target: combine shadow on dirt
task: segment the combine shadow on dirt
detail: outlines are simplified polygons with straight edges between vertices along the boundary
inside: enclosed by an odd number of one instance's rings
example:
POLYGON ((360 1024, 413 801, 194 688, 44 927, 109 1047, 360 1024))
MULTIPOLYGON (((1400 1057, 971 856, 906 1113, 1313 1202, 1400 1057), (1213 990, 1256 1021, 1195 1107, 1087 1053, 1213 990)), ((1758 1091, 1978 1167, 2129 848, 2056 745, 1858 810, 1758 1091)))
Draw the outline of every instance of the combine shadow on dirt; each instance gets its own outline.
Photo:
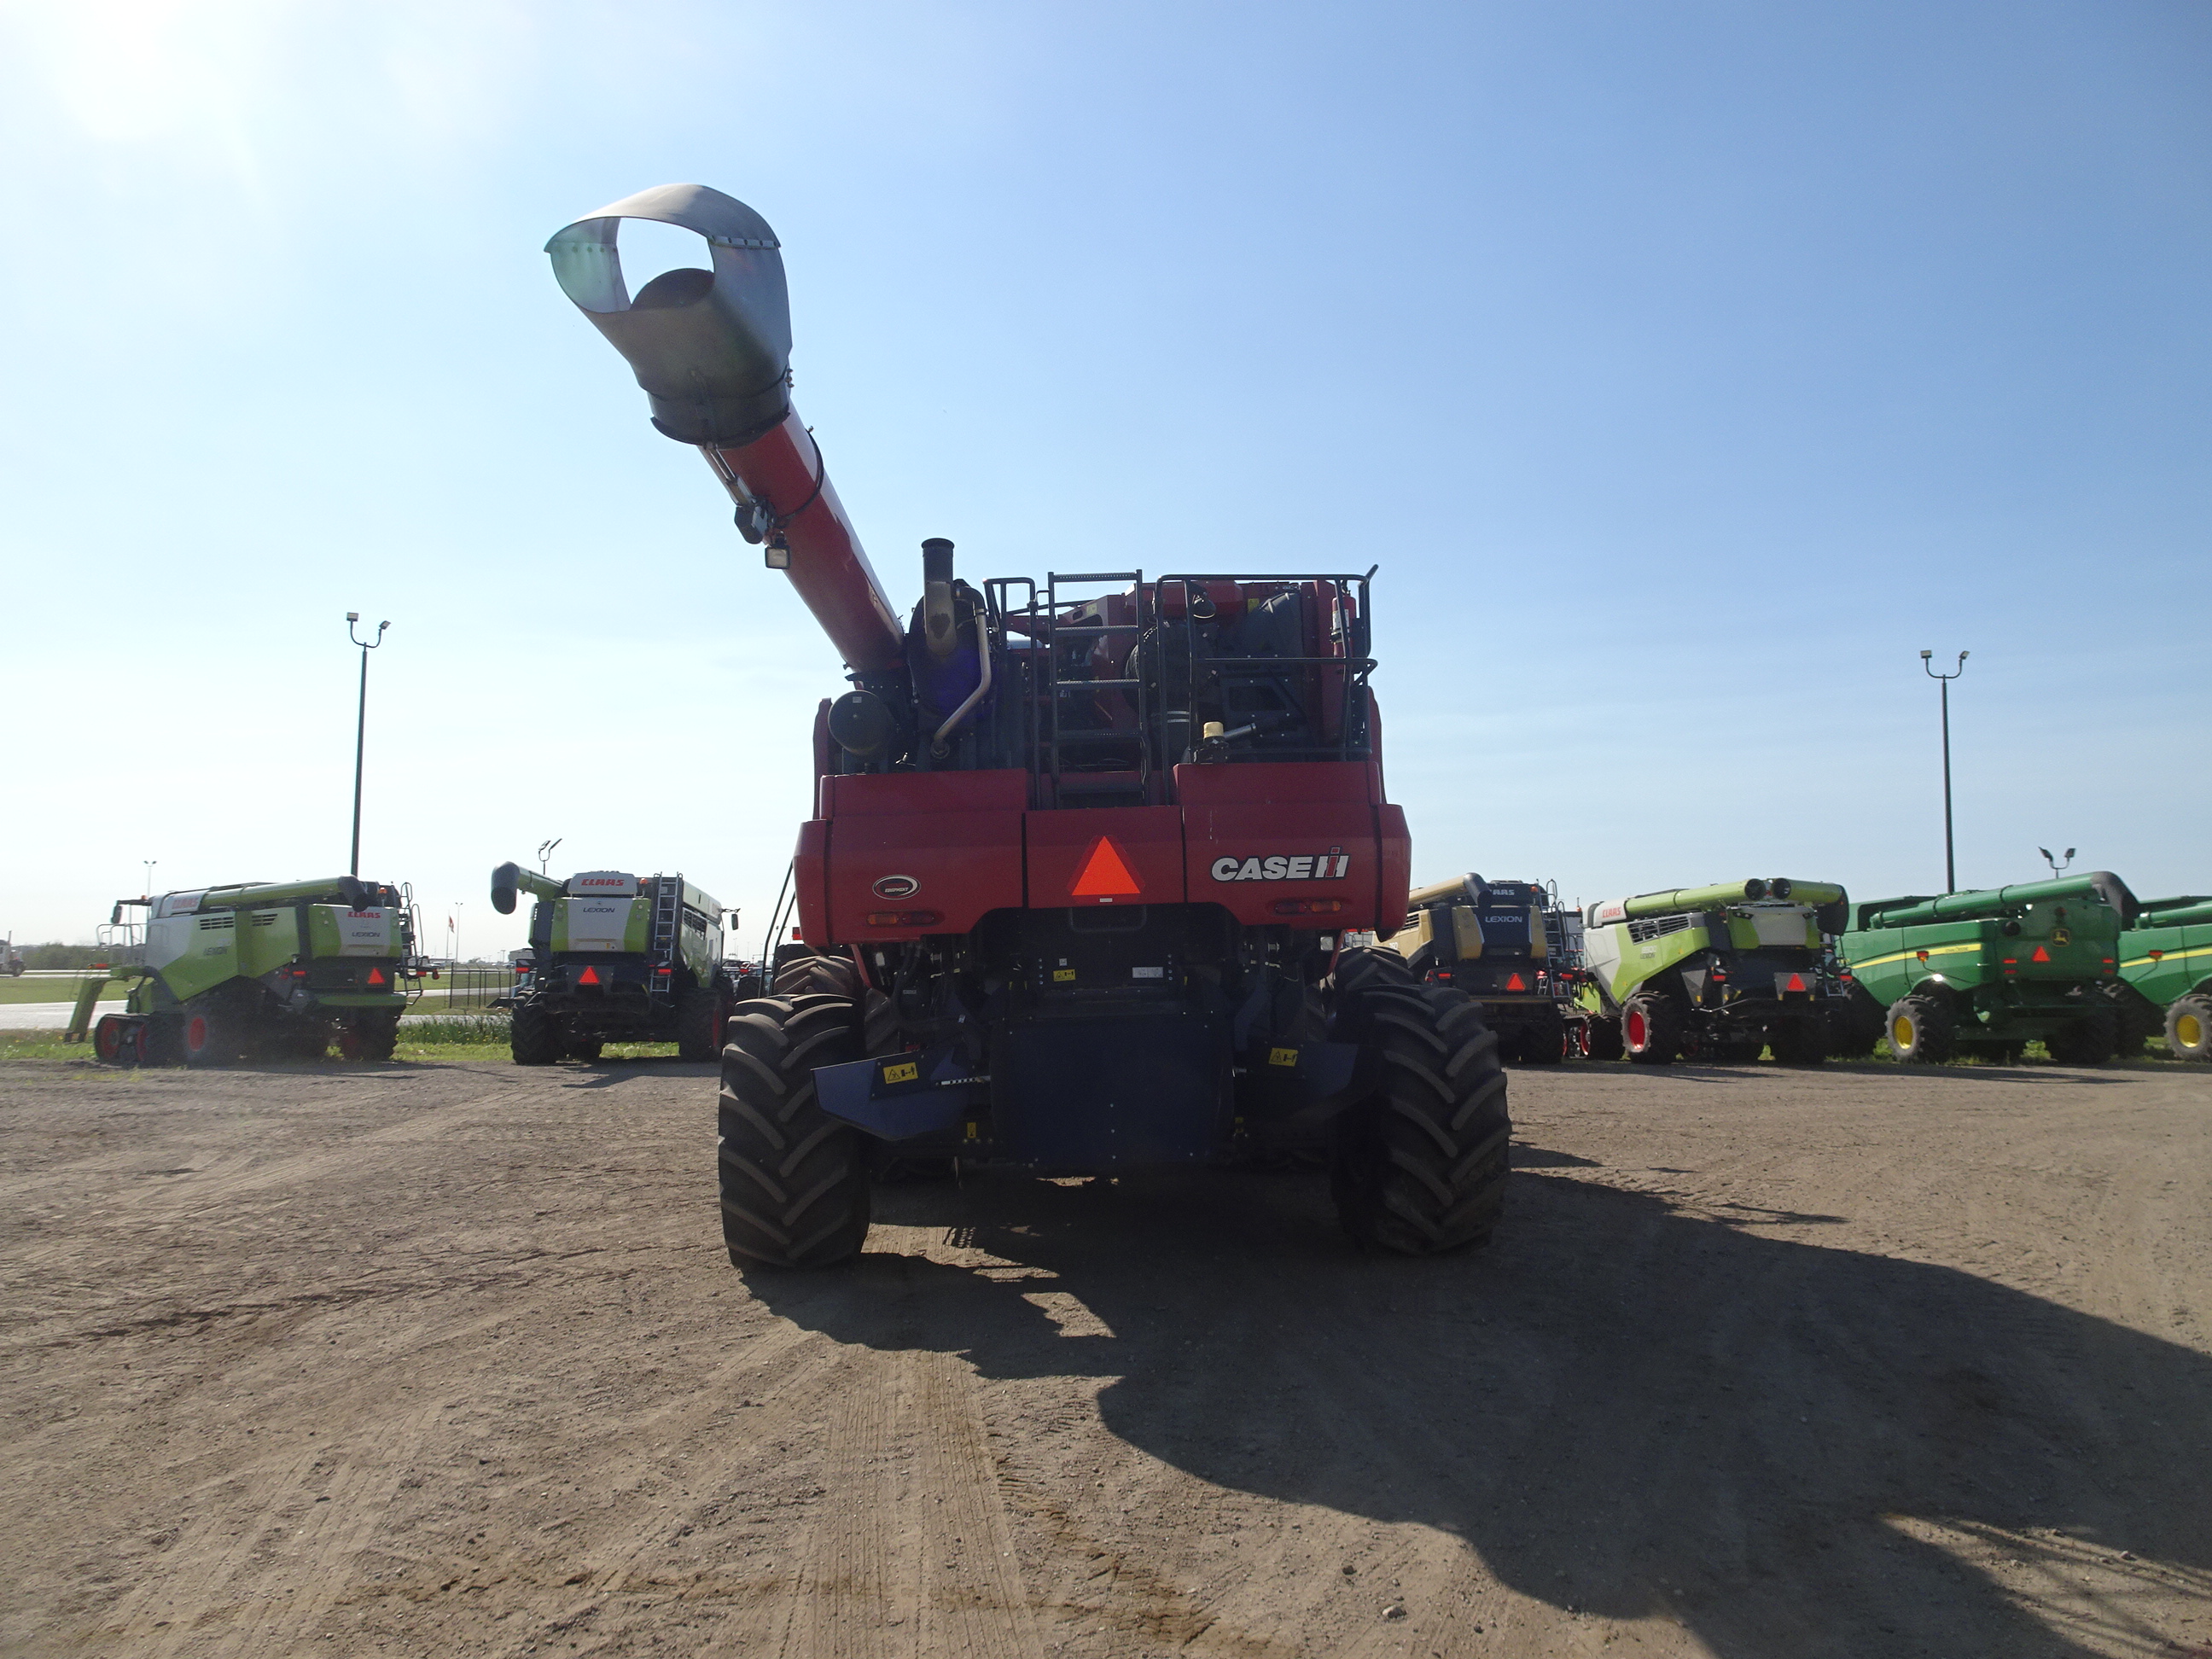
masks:
POLYGON ((1321 1182, 1307 1176, 1227 1176, 1080 1187, 1010 1180, 886 1192, 879 1218, 950 1229, 951 1239, 1055 1277, 1045 1282, 880 1252, 830 1275, 752 1276, 752 1291, 781 1314, 848 1344, 962 1352, 984 1377, 1113 1376, 1099 1398, 1105 1425, 1138 1449, 1219 1486, 1456 1534, 1509 1586, 1564 1608, 1626 1619, 1669 1612, 1724 1659, 1907 1654, 2060 1656, 2090 1653, 2073 1632, 2095 1626, 2100 1648, 2155 1652, 2179 1631, 2148 1628, 2126 1595, 2090 1609, 2069 1602, 2088 1569, 2157 1574, 2161 1607, 2212 1590, 2212 1363, 2196 1352, 1954 1270, 1761 1234, 1763 1225, 1816 1226, 1833 1218, 1700 1212, 1571 1176, 1518 1174, 1507 1230, 1487 1252, 1425 1262, 1357 1255, 1334 1230, 1321 1182), (1071 1292, 1112 1333, 1067 1336, 1025 1293, 1071 1292), (2009 1586, 1954 1552, 1994 1543, 2022 1577, 2009 1586))

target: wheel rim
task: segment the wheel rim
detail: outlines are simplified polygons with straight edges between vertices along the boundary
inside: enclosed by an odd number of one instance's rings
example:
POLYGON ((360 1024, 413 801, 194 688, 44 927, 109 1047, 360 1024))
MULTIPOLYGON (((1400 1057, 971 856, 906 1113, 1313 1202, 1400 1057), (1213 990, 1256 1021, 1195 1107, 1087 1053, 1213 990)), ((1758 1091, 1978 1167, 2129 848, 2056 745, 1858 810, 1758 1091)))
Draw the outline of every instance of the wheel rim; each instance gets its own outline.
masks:
POLYGON ((2205 1040, 2204 1023, 2192 1012, 2182 1012, 2175 1021, 2175 1036, 2183 1047, 2193 1049, 2202 1047, 2205 1040))
POLYGON ((187 1023, 185 1031, 185 1042, 188 1052, 194 1054, 201 1053, 207 1046, 208 1024, 205 1017, 195 1015, 187 1023))
POLYGON ((1645 1015, 1639 1009, 1628 1012, 1625 1023, 1626 1036, 1630 1047, 1639 1051, 1645 1047, 1648 1032, 1648 1024, 1645 1015))
POLYGON ((94 1048, 96 1053, 101 1060, 112 1060, 119 1054, 121 1046, 119 1029, 111 1021, 103 1019, 94 1029, 94 1048))
POLYGON ((1911 1020, 1906 1016, 1897 1016, 1891 1023, 1891 1040, 1893 1045, 1899 1049, 1908 1048, 1912 1045, 1913 1033, 1911 1020))

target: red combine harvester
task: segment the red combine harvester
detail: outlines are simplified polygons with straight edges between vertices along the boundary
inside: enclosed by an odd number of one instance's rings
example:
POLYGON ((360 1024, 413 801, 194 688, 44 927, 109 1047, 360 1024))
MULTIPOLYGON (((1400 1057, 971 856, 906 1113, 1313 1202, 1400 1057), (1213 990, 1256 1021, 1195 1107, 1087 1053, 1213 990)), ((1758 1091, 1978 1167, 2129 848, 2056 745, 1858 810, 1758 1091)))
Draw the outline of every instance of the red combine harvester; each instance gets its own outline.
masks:
POLYGON ((786 574, 845 661, 852 689, 820 706, 812 735, 816 815, 801 827, 793 872, 804 939, 826 954, 786 966, 772 995, 739 1005, 727 1027, 720 1103, 720 1214, 733 1262, 823 1265, 858 1253, 868 1226, 871 1170, 886 1158, 955 1160, 1065 1175, 1249 1159, 1326 1158, 1341 1221, 1358 1241, 1419 1255, 1485 1240, 1499 1217, 1510 1134, 1504 1077, 1479 1006, 1455 990, 1419 984, 1395 951, 1338 948, 1346 929, 1392 933, 1406 920, 1411 847, 1401 811, 1384 799, 1365 575, 1091 574, 961 580, 949 540, 923 543, 923 596, 902 624, 884 595, 790 398, 788 307, 777 239, 757 213, 710 188, 672 185, 618 201, 558 233, 547 247, 562 289, 632 365, 664 435, 698 447, 735 502, 739 531, 786 574), (667 270, 629 295, 617 247, 623 220, 674 224, 704 239, 712 269, 667 270))

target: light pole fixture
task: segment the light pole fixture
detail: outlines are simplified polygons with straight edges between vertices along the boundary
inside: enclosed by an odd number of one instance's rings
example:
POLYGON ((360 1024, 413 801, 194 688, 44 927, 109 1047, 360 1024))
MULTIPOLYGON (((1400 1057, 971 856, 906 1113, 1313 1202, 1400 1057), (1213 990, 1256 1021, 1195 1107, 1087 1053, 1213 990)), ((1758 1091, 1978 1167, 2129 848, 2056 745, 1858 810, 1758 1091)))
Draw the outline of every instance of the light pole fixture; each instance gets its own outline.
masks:
POLYGON ((1959 653, 1954 672, 1948 674, 1939 673, 1932 669, 1932 652, 1924 648, 1919 653, 1925 673, 1941 683, 1945 852, 1947 894, 1956 891, 1950 751, 1948 710, 1948 684, 1963 674, 1963 665, 1970 653, 1963 650, 1959 653))
POLYGON ((2039 848, 2039 851, 2051 867, 2054 878, 2069 866, 2075 855, 2076 849, 2069 847, 2065 851, 2063 862, 2054 857, 2050 849, 2039 848))
POLYGON ((360 688, 357 715, 356 763, 353 807, 349 875, 358 878, 363 762, 365 744, 365 716, 367 659, 368 652, 380 646, 389 621, 380 621, 372 641, 362 641, 356 634, 356 625, 360 622, 360 612, 348 612, 349 637, 361 651, 360 688))
POLYGON ((142 861, 146 872, 145 878, 144 895, 150 899, 154 893, 151 870, 158 865, 159 860, 146 860, 142 861))

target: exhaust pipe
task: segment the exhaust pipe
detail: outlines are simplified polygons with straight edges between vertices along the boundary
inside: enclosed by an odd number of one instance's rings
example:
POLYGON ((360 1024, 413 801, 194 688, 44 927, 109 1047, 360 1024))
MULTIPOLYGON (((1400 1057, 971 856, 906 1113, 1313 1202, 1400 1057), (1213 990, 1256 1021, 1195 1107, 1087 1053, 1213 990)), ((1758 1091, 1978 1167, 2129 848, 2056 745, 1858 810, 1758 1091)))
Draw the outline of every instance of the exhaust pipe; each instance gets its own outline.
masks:
POLYGON ((957 647, 952 595, 954 542, 942 538, 931 538, 921 543, 925 583, 923 605, 925 644, 931 659, 939 663, 945 661, 957 647))
POLYGON ((789 401, 789 307, 779 242, 764 220, 747 205, 706 186, 672 184, 602 207, 555 234, 545 247, 563 291, 627 361, 647 396, 655 429, 700 449, 735 501, 740 533, 769 546, 769 563, 781 568, 849 666, 865 672, 890 669, 903 660, 903 634, 830 482, 820 451, 789 401), (712 268, 665 271, 632 295, 622 274, 617 238, 625 219, 672 224, 705 239, 712 268))

